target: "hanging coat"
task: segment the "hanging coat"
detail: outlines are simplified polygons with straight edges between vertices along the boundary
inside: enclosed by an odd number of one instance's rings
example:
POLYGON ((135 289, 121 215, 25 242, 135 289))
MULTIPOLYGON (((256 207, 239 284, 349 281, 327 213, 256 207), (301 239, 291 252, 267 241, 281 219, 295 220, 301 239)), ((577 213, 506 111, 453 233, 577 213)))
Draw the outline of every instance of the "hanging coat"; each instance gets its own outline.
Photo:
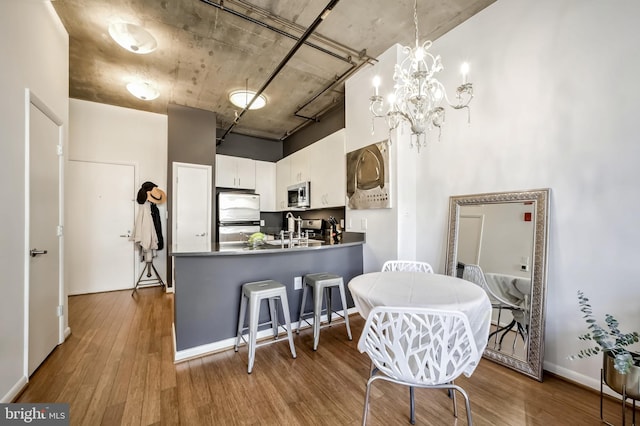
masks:
POLYGON ((158 240, 151 212, 151 202, 145 202, 139 209, 136 219, 132 239, 134 242, 139 244, 141 248, 145 253, 151 250, 158 250, 158 240))
POLYGON ((151 203, 151 213, 157 238, 157 250, 162 250, 164 246, 164 242, 162 232, 162 228, 160 214, 159 210, 156 204, 151 203))

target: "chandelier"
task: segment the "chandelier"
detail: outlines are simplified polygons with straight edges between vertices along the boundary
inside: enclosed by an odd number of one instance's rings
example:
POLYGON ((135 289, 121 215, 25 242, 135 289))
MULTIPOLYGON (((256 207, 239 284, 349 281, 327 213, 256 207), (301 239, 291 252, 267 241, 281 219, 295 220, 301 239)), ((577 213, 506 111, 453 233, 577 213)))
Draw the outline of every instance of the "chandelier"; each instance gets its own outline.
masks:
POLYGON ((434 76, 443 69, 439 54, 435 56, 428 52, 433 42, 427 40, 420 46, 418 34, 417 0, 414 2, 415 47, 403 46, 402 50, 407 56, 401 63, 395 65, 393 78, 394 84, 393 94, 388 95, 386 113, 384 98, 378 93, 381 80, 379 76, 373 78, 374 95, 370 97, 370 110, 373 115, 372 126, 375 118, 385 118, 390 133, 402 123, 409 123, 412 135, 410 146, 413 147, 414 136, 418 152, 421 146, 426 146, 427 140, 426 132, 438 128, 438 141, 441 134, 441 126, 445 118, 445 109, 440 105, 444 99, 453 109, 467 109, 469 123, 470 119, 469 104, 473 97, 473 89, 472 84, 467 82, 468 64, 464 63, 461 68, 463 79, 462 84, 456 89, 456 103, 450 102, 444 87, 434 76))

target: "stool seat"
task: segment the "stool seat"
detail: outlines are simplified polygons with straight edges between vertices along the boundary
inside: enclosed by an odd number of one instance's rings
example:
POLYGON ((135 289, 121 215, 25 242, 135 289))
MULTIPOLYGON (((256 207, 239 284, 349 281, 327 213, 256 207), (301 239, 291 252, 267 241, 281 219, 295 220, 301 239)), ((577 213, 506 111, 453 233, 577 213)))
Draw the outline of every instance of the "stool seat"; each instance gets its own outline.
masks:
POLYGON ((323 291, 326 295, 326 308, 328 324, 331 324, 333 311, 332 304, 331 290, 335 287, 339 289, 343 311, 343 315, 349 340, 352 340, 352 338, 347 310, 346 298, 343 279, 341 276, 325 272, 321 273, 314 273, 305 275, 304 278, 303 292, 297 331, 299 333, 302 321, 309 322, 303 317, 310 314, 304 312, 308 288, 312 288, 313 296, 313 333, 314 337, 313 350, 316 351, 319 343, 323 297, 323 291))
POLYGON ((255 359, 255 351, 256 347, 277 341, 279 327, 282 326, 286 330, 291 351, 293 358, 297 356, 295 350, 290 322, 290 318, 286 287, 282 284, 276 281, 270 280, 252 282, 243 284, 238 322, 238 328, 234 350, 237 352, 240 342, 243 337, 243 331, 248 328, 248 344, 249 348, 248 361, 248 373, 252 372, 255 359), (257 335, 259 326, 265 324, 271 324, 273 331, 274 340, 266 343, 256 344, 257 335), (270 316, 270 321, 259 324, 259 313, 261 301, 265 299, 268 300, 270 316), (285 320, 286 327, 279 324, 276 303, 279 299, 285 320), (248 327, 244 327, 247 303, 249 303, 249 316, 248 327))

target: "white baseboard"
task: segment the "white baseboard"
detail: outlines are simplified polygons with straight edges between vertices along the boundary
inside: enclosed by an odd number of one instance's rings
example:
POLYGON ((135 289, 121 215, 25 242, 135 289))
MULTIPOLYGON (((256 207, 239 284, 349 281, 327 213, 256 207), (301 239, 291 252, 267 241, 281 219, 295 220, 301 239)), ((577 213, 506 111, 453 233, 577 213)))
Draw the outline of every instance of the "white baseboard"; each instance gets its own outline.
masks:
MULTIPOLYGON (((174 364, 192 359, 231 349, 235 346, 235 337, 230 338, 178 351, 176 349, 175 323, 172 328, 174 351, 174 364)), ((265 329, 257 333, 257 340, 268 338, 272 336, 272 329, 265 329)), ((348 315, 355 313, 359 313, 355 307, 347 309, 348 315)), ((293 331, 298 329, 298 322, 296 322, 291 324, 292 330, 293 331)), ((305 322, 302 326, 301 329, 309 328, 311 326, 305 322)), ((320 321, 326 321, 327 316, 323 315, 320 321)), ((353 335, 354 340, 358 338, 353 335)))
POLYGON ((71 335, 71 331, 70 327, 66 327, 64 331, 64 340, 65 340, 71 335))
POLYGON ((0 403, 11 403, 16 396, 22 391, 27 384, 28 380, 26 376, 22 376, 14 386, 12 386, 8 393, 0 400, 0 403))
MULTIPOLYGON (((600 370, 596 371, 597 378, 587 376, 549 362, 544 362, 543 366, 544 370, 548 371, 565 379, 593 389, 598 392, 600 392, 600 370)), ((603 392, 608 395, 621 400, 621 395, 612 390, 605 384, 603 387, 603 392)))

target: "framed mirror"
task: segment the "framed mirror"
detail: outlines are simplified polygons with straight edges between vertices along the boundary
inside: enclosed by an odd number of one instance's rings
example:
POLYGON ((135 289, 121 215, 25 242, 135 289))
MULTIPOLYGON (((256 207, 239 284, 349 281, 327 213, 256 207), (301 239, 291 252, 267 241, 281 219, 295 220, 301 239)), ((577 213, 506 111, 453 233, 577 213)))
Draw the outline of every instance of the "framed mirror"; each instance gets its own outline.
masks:
POLYGON ((492 318, 490 335, 483 356, 538 380, 542 380, 544 345, 545 301, 547 270, 547 255, 550 189, 450 196, 448 240, 446 274, 473 281, 484 288, 492 302, 492 318))

